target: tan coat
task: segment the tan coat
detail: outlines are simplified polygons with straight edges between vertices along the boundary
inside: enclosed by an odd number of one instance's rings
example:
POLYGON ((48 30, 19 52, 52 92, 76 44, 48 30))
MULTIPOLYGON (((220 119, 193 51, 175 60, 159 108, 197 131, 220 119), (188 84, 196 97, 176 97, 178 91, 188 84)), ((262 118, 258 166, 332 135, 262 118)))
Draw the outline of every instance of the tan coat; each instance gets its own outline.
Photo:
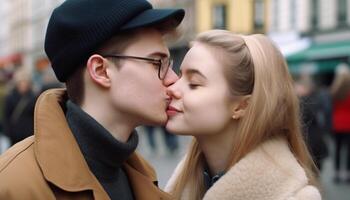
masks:
MULTIPOLYGON (((281 139, 268 141, 258 147, 243 158, 236 164, 211 187, 206 193, 203 199, 206 200, 267 200, 321 200, 321 195, 316 187, 309 185, 304 169, 299 164, 290 150, 286 142, 281 139)), ((176 179, 183 167, 183 162, 181 162, 176 169, 166 186, 165 191, 169 191, 173 188, 176 179)), ((181 198, 183 200, 189 200, 189 189, 185 188, 181 198)))
MULTIPOLYGON (((36 104, 34 120, 34 135, 17 144, 0 156, 0 199, 13 200, 11 199, 20 200, 24 199, 29 200, 80 199, 92 199, 105 200, 110 199, 96 178, 89 169, 85 160, 66 121, 65 114, 60 105, 64 105, 66 100, 66 93, 64 89, 49 91, 40 96, 36 104)), ((135 199, 145 200, 156 199, 171 199, 169 195, 158 188, 154 183, 156 180, 156 175, 152 167, 138 155, 134 152, 124 165, 127 174, 134 194, 135 199)))

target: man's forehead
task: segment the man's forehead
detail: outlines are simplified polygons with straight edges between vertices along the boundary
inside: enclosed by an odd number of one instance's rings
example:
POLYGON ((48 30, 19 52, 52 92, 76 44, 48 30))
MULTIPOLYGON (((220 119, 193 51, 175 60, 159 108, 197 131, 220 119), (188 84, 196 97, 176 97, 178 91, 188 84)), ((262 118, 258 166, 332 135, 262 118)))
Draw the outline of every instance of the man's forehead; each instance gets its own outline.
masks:
POLYGON ((134 37, 133 42, 134 43, 154 43, 158 44, 165 45, 164 35, 161 32, 154 28, 141 28, 137 30, 134 33, 132 37, 134 37))
POLYGON ((163 36, 160 32, 155 29, 140 29, 139 31, 135 33, 133 41, 131 42, 125 50, 125 52, 131 52, 142 53, 146 55, 154 55, 163 57, 165 56, 169 56, 169 50, 165 43, 163 36))

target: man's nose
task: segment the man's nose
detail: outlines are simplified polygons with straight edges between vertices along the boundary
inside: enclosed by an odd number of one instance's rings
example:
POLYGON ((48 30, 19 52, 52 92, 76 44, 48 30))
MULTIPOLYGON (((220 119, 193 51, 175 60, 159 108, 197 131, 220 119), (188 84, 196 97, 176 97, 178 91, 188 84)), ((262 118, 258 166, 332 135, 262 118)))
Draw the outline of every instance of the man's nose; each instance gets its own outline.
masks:
POLYGON ((166 87, 168 87, 174 84, 179 78, 177 74, 175 73, 173 69, 169 69, 169 70, 166 75, 163 81, 163 85, 166 87))
POLYGON ((171 85, 167 87, 166 92, 167 95, 173 99, 180 99, 182 95, 182 92, 180 90, 179 83, 180 85, 179 80, 180 82, 179 78, 178 81, 171 85))

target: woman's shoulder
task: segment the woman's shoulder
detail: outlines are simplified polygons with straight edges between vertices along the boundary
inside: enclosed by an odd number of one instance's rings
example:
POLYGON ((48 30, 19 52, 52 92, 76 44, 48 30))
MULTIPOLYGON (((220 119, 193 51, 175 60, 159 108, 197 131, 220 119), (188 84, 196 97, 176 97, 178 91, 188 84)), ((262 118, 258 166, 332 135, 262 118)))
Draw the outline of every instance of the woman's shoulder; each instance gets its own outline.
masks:
POLYGON ((204 199, 214 199, 219 197, 219 199, 234 199, 237 197, 243 197, 239 199, 259 199, 263 200, 272 199, 285 199, 292 198, 289 200, 300 199, 313 199, 317 200, 319 198, 301 198, 304 196, 320 196, 317 188, 308 185, 309 182, 304 169, 300 165, 290 150, 287 142, 282 139, 271 139, 258 146, 257 148, 249 153, 237 163, 207 191, 204 199))

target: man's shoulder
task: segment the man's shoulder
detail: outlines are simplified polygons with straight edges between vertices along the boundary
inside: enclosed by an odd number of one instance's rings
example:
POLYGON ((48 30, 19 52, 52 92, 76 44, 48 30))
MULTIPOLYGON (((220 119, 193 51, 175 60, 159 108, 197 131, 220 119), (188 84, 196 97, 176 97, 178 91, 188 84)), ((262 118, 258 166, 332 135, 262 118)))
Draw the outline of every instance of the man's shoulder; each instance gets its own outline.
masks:
POLYGON ((41 172, 35 158, 33 145, 34 143, 34 136, 32 136, 18 143, 13 146, 0 156, 0 187, 5 181, 7 185, 13 181, 19 181, 23 182, 23 179, 29 178, 33 172, 41 172))
MULTIPOLYGON (((32 148, 34 141, 34 136, 31 136, 20 142, 14 145, 0 156, 0 176, 9 168, 11 168, 14 163, 21 162, 28 160, 28 156, 23 156, 28 154, 28 151, 33 151, 32 148)), ((33 157, 34 159, 34 154, 33 157)))
POLYGON ((37 197, 41 196, 45 193, 49 192, 47 184, 43 176, 34 154, 34 136, 32 136, 16 144, 0 156, 0 199, 5 198, 26 198, 37 197))

